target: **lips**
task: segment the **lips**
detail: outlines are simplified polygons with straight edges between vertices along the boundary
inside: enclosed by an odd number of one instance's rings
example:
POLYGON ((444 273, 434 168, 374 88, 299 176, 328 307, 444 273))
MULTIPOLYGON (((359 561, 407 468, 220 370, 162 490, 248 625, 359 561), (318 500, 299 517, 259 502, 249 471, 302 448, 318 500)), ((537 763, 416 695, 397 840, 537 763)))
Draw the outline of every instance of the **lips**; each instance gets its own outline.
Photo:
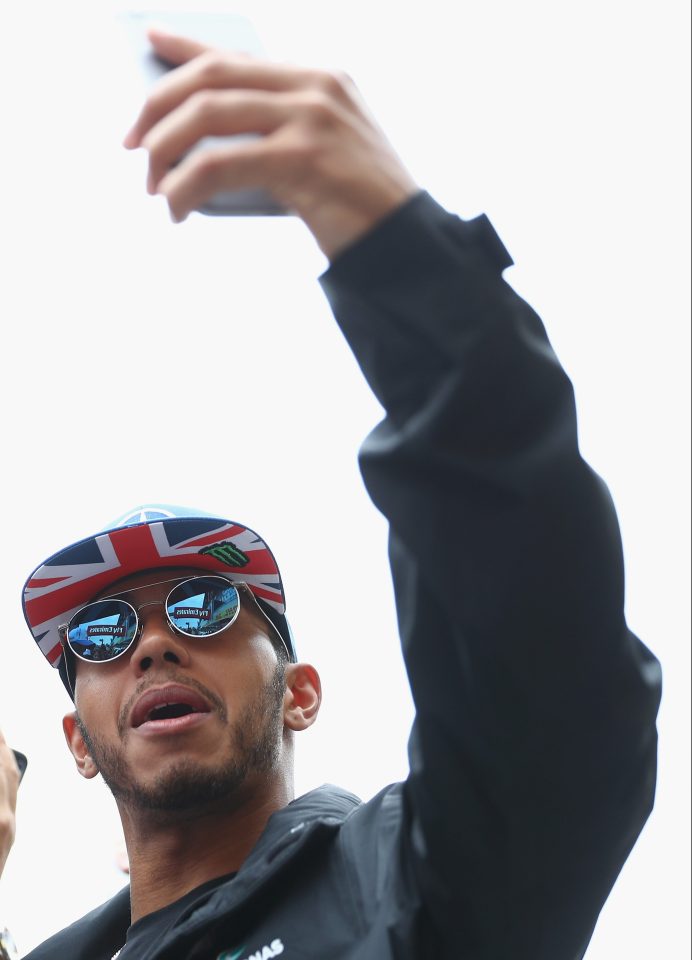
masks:
POLYGON ((148 690, 136 701, 130 717, 130 727, 138 728, 150 722, 162 721, 180 718, 193 714, 209 714, 212 708, 206 699, 198 692, 184 685, 172 684, 166 686, 148 690))

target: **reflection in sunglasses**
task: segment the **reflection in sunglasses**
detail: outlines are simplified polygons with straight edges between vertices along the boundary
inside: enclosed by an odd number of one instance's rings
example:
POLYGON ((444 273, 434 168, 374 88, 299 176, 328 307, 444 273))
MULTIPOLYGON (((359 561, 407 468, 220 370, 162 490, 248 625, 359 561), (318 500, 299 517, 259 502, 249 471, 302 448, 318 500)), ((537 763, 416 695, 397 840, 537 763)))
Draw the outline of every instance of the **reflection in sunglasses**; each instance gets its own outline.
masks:
POLYGON ((215 576, 201 576, 186 579, 181 583, 177 580, 161 582, 174 582, 178 585, 173 587, 164 601, 148 601, 136 607, 120 597, 139 588, 89 603, 75 613, 64 631, 65 640, 73 653, 81 659, 93 662, 112 660, 121 656, 135 643, 141 629, 139 611, 145 606, 162 603, 169 623, 176 632, 192 637, 212 635, 225 629, 236 620, 240 607, 239 588, 226 578, 215 576))

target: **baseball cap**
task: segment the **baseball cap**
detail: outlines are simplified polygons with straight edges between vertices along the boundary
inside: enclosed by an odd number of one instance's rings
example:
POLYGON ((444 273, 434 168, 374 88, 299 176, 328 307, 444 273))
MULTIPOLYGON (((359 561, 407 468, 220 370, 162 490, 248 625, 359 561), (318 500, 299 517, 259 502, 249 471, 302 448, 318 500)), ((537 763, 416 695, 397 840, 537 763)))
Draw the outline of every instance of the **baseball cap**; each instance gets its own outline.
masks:
POLYGON ((157 504, 137 506, 96 533, 62 549, 40 564, 29 576, 23 588, 22 601, 24 616, 38 648, 51 666, 59 670, 62 681, 72 697, 58 629, 79 609, 114 583, 135 573, 161 568, 194 567, 223 575, 230 580, 247 584, 262 611, 278 631, 291 661, 297 660, 292 633, 285 615, 285 597, 278 565, 268 545, 255 531, 243 524, 192 508, 157 504))

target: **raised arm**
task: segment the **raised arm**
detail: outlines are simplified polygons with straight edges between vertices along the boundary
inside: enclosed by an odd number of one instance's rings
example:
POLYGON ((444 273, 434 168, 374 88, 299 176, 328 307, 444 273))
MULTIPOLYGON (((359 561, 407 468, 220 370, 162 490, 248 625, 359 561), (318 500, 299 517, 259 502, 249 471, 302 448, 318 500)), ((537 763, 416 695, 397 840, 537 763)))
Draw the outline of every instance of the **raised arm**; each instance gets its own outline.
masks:
POLYGON ((623 568, 617 520, 607 490, 579 455, 572 387, 549 345, 540 320, 501 278, 510 258, 485 218, 463 223, 420 192, 365 109, 350 81, 332 74, 223 56, 188 41, 153 35, 156 51, 181 67, 163 80, 125 140, 128 147, 145 146, 150 156, 149 190, 165 195, 177 221, 221 188, 263 187, 304 220, 333 264, 322 282, 338 320, 387 417, 363 445, 361 462, 368 490, 391 524, 391 553, 403 647, 417 711, 411 746, 406 852, 425 906, 425 924, 450 956, 521 960, 571 960, 582 955, 604 901, 651 808, 655 775, 655 719, 660 692, 659 664, 628 630, 623 616, 623 568), (201 136, 252 130, 264 135, 246 146, 177 159, 201 136))
POLYGON ((618 523, 606 486, 580 457, 572 386, 552 351, 540 320, 500 277, 510 260, 486 218, 463 223, 421 193, 337 261, 322 281, 340 324, 387 416, 362 445, 361 466, 371 497, 391 523, 390 551, 403 649, 417 711, 410 747, 409 809, 413 867, 441 943, 456 945, 459 957, 567 960, 582 956, 603 903, 651 809, 654 793, 659 667, 649 651, 628 631, 623 614, 623 567, 618 523))

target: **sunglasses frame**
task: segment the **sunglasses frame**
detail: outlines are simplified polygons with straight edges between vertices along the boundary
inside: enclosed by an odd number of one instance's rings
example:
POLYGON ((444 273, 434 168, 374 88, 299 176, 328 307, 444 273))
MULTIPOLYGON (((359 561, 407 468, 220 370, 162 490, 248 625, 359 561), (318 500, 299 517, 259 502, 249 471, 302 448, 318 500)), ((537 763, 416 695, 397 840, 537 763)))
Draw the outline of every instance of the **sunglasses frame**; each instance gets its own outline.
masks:
MULTIPOLYGON (((168 624, 172 631, 181 636, 192 639, 199 639, 199 635, 186 632, 173 623, 168 614, 167 606, 172 593, 178 588, 191 581, 212 579, 221 581, 236 588, 238 595, 238 606, 232 620, 213 633, 206 634, 205 637, 217 636, 235 623, 240 611, 240 595, 243 589, 255 599, 248 585, 244 582, 231 580, 219 574, 211 573, 167 579, 125 590, 109 596, 99 598, 78 608, 67 623, 57 626, 64 654, 68 648, 71 654, 84 662, 95 664, 112 663, 133 649, 141 636, 144 624, 138 612, 145 606, 162 604, 168 624), (132 639, 122 651, 114 656, 104 660, 93 660, 78 653, 72 646, 69 639, 70 624, 79 614, 93 604, 104 602, 109 600, 118 600, 130 608, 135 616, 136 624, 135 633, 132 639), (145 588, 159 586, 167 583, 176 583, 163 600, 146 601, 137 607, 125 600, 120 600, 123 595, 145 588)), ((255 601, 257 607, 276 633, 276 629, 255 601)))

